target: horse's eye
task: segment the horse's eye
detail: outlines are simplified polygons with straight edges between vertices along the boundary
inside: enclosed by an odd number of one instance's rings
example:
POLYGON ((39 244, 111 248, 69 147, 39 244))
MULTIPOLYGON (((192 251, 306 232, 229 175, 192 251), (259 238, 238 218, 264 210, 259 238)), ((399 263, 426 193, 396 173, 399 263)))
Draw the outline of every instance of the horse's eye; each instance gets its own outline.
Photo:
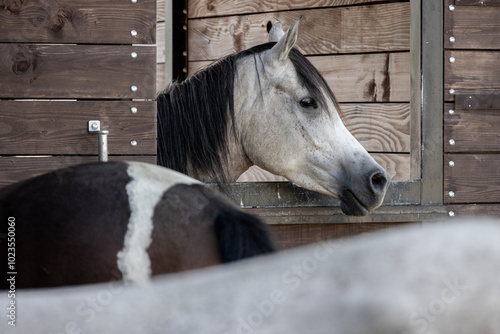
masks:
POLYGON ((304 108, 312 108, 316 109, 317 107, 316 101, 312 98, 305 98, 300 101, 300 105, 304 108))

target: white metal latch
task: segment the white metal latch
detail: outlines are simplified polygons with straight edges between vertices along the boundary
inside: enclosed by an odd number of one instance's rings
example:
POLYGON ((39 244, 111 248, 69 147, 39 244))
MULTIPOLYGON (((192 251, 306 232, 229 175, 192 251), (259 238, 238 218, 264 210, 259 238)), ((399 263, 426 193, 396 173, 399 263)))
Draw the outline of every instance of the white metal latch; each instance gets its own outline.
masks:
POLYGON ((98 120, 91 120, 89 121, 88 122, 88 132, 91 133, 97 133, 98 135, 98 149, 99 161, 102 162, 107 162, 108 160, 108 147, 107 136, 110 132, 107 130, 101 130, 100 127, 100 121, 98 120))

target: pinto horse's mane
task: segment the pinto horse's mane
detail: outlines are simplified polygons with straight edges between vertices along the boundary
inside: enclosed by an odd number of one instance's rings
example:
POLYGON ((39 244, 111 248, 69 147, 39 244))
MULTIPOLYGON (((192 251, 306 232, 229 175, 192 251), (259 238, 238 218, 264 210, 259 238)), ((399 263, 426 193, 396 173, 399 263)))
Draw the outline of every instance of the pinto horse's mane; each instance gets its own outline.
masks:
MULTIPOLYGON (((277 43, 271 42, 253 47, 236 54, 225 57, 208 67, 201 70, 183 82, 173 83, 157 96, 157 127, 158 137, 157 144, 158 164, 186 174, 190 171, 197 177, 201 175, 207 175, 212 179, 216 179, 220 182, 225 182, 226 178, 223 165, 227 163, 229 144, 227 139, 228 125, 232 123, 234 132, 234 84, 238 60, 248 56, 258 57, 258 54, 272 48, 277 43)), ((296 69, 300 82, 323 107, 326 103, 323 91, 327 94, 336 105, 336 100, 330 88, 316 68, 296 49, 292 49, 288 56, 296 69)))

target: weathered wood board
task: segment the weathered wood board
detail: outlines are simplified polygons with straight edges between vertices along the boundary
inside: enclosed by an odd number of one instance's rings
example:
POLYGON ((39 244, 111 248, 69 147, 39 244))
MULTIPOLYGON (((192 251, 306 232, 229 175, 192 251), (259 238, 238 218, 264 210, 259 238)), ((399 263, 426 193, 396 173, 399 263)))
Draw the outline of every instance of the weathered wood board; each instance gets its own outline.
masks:
POLYGON ((469 110, 453 109, 453 104, 445 104, 444 123, 444 152, 500 152, 500 110, 469 110), (454 110, 453 114, 448 113, 450 109, 454 110), (453 145, 450 144, 450 140, 453 140, 453 145))
POLYGON ((445 101, 454 101, 454 95, 450 94, 449 89, 454 89, 456 94, 481 94, 492 93, 500 91, 500 66, 498 66, 498 59, 500 59, 500 51, 453 51, 445 51, 445 63, 444 67, 445 73, 445 101))
POLYGON ((355 235, 374 232, 381 229, 401 227, 405 225, 401 223, 369 223, 347 224, 315 224, 307 223, 305 224, 297 225, 275 224, 269 225, 279 249, 284 250, 309 244, 312 244, 331 239, 343 238, 355 235))
POLYGON ((154 46, 83 45, 51 45, 29 44, 0 44, 0 75, 2 86, 0 90, 0 98, 58 98, 69 99, 73 98, 98 99, 143 99, 154 98, 156 91, 156 50, 154 46), (132 58, 132 52, 137 53, 137 58, 132 58), (132 86, 137 86, 137 92, 132 91, 132 86))
POLYGON ((500 6, 461 6, 461 2, 457 2, 453 11, 445 10, 444 47, 447 49, 478 49, 482 50, 491 49, 500 49, 500 39, 498 35, 500 30, 500 6), (454 37, 453 42, 450 41, 450 37, 454 37))
POLYGON ((101 120, 101 130, 109 130, 108 141, 108 149, 110 154, 124 154, 128 155, 141 154, 156 154, 156 103, 152 101, 16 101, 0 100, 0 155, 98 155, 98 136, 88 132, 88 120, 101 120), (137 141, 137 146, 133 147, 129 144, 133 140, 137 141), (137 113, 131 114, 131 107, 137 108, 137 113))
POLYGON ((237 15, 243 13, 257 13, 278 11, 291 10, 327 7, 334 7, 378 2, 378 0, 293 0, 289 1, 257 0, 249 0, 245 1, 233 0, 220 0, 215 2, 208 2, 205 0, 188 0, 188 14, 190 18, 195 18, 215 16, 237 15))
POLYGON ((188 28, 189 40, 189 61, 217 60, 222 57, 268 41, 268 23, 282 22, 285 30, 297 16, 302 15, 300 36, 297 45, 302 52, 307 55, 366 52, 398 51, 409 50, 409 24, 410 8, 409 3, 390 3, 373 6, 337 7, 331 8, 279 12, 249 15, 189 20, 188 28))
POLYGON ((156 39, 156 22, 155 18, 156 0, 142 0, 135 3, 130 1, 112 0, 105 1, 85 0, 76 0, 54 1, 35 0, 31 1, 6 1, 0 13, 1 28, 0 33, 0 42, 19 43, 97 43, 120 44, 154 44, 156 39), (134 37, 131 33, 132 29, 137 32, 134 37))
POLYGON ((444 203, 491 203, 500 202, 500 178, 497 176, 500 175, 500 155, 496 154, 446 154, 444 158, 444 203), (450 161, 453 161, 453 167, 450 166, 450 161), (449 191, 453 192, 451 197, 449 191))
POLYGON ((392 152, 399 153, 404 152, 409 153, 410 147, 410 107, 409 103, 399 103, 395 104, 383 103, 381 104, 342 104, 341 108, 345 117, 345 122, 348 129, 361 144, 370 152, 392 152))
MULTIPOLYGON (((16 182, 20 181, 51 171, 83 163, 97 162, 98 158, 94 156, 73 155, 75 156, 43 156, 17 157, 0 157, 0 188, 16 182)), ((130 156, 117 156, 109 155, 109 161, 138 161, 156 164, 156 156, 142 156, 138 155, 130 156)))
MULTIPOLYGON (((369 54, 355 55, 335 55, 307 57, 316 66, 331 88, 339 102, 410 102, 410 58, 408 52, 396 53, 369 54)), ((213 62, 211 61, 189 63, 188 73, 191 75, 209 65, 213 62)))

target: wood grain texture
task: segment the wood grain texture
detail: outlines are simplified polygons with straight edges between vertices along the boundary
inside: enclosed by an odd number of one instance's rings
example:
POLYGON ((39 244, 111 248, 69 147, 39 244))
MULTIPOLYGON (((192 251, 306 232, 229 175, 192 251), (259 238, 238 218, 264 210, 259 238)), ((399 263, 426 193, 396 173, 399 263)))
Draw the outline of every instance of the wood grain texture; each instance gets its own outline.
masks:
POLYGON ((480 216, 489 216, 500 217, 500 202, 495 204, 477 204, 455 205, 448 205, 447 207, 448 211, 453 211, 457 218, 463 217, 480 216))
MULTIPOLYGON (((351 55, 312 56, 308 58, 325 78, 339 102, 410 102, 410 59, 408 51, 402 53, 394 53, 351 55)), ((191 75, 213 63, 211 60, 201 62, 189 62, 188 74, 191 75)))
POLYGON ((445 152, 500 152, 500 110, 463 110, 455 109, 453 115, 450 115, 448 111, 450 108, 445 107, 444 120, 444 148, 445 152), (450 139, 454 139, 454 145, 450 145, 450 139))
POLYGON ((270 12, 288 10, 307 9, 314 8, 343 6, 369 3, 379 1, 377 0, 302 0, 281 1, 265 0, 249 0, 245 1, 233 0, 188 0, 188 18, 196 18, 216 16, 220 16, 237 15, 243 13, 247 14, 254 13, 270 12))
POLYGON ((361 144, 370 152, 380 152, 409 153, 410 147, 410 107, 409 103, 401 103, 391 104, 386 103, 368 104, 341 104, 341 108, 345 116, 345 123, 348 129, 361 144))
POLYGON ((343 238, 362 235, 369 238, 369 233, 388 228, 396 228, 406 225, 399 223, 360 223, 356 224, 314 224, 292 225, 269 225, 274 236, 279 249, 284 250, 296 247, 315 243, 319 243, 326 240, 343 238))
POLYGON ((288 29, 289 24, 299 15, 303 15, 300 25, 300 32, 297 46, 305 55, 316 55, 338 53, 372 52, 409 50, 409 23, 410 11, 409 3, 391 3, 375 5, 291 11, 237 16, 188 20, 188 61, 195 61, 216 60, 222 57, 268 41, 267 27, 269 22, 273 24, 278 21, 282 22, 284 29, 288 29))
POLYGON ((154 46, 55 45, 13 44, 0 44, 0 81, 2 88, 0 92, 0 98, 54 98, 133 99, 154 99, 156 91, 156 50, 154 46), (138 91, 134 93, 130 90, 132 85, 138 86, 138 91), (130 56, 134 51, 139 55, 135 59, 130 56))
POLYGON ((337 98, 338 102, 408 102, 410 97, 410 68, 409 53, 406 52, 402 53, 367 54, 359 55, 344 55, 313 57, 308 58, 316 67, 325 78, 337 98))
POLYGON ((500 178, 497 176, 500 175, 500 155, 496 154, 446 154, 444 158, 444 202, 448 204, 459 203, 500 203, 500 178), (449 191, 454 191, 454 197, 449 197, 449 191), (454 161, 454 167, 449 166, 450 161, 454 161))
MULTIPOLYGON (((408 180, 410 177, 410 158, 408 154, 387 154, 373 153, 372 156, 390 175, 393 181, 404 180, 408 180)), ((238 178, 237 182, 288 182, 287 178, 275 175, 256 166, 253 166, 238 178)))
MULTIPOLYGON (((0 157, 0 169, 3 173, 0 173, 0 187, 1 187, 55 170, 83 163, 98 162, 98 156, 38 156, 36 157, 0 157)), ((109 156, 109 161, 138 161, 156 164, 156 156, 109 156)))
POLYGON ((455 4, 458 5, 470 5, 479 6, 477 5, 484 6, 500 6, 500 2, 497 0, 455 0, 455 4))
POLYGON ((6 0, 0 11, 0 42, 31 43, 90 43, 131 44, 155 44, 156 31, 156 0, 142 0, 134 4, 130 1, 112 0, 107 1, 87 0, 73 0, 57 1, 35 0, 30 1, 6 0), (131 36, 131 30, 136 30, 138 34, 135 38, 131 36))
POLYGON ((498 59, 500 59, 500 51, 455 51, 445 51, 445 64, 444 68, 445 72, 445 101, 453 101, 455 97, 448 92, 450 88, 454 88, 457 94, 473 94, 477 93, 481 94, 494 93, 500 91, 500 66, 498 66, 498 59), (454 57, 454 63, 450 62, 450 57, 454 57))
POLYGON ((108 141, 109 154, 122 154, 126 155, 147 154, 156 154, 156 103, 152 101, 0 101, 0 155, 98 155, 98 136, 88 132, 88 120, 100 120, 102 130, 109 130, 108 141), (139 144, 132 148, 130 144, 131 140, 136 140, 139 144), (130 107, 137 107, 137 114, 131 114, 130 107))
POLYGON ((480 49, 484 50, 489 49, 500 49, 500 40, 499 36, 500 28, 500 6, 460 6, 458 2, 455 10, 451 11, 447 9, 445 11, 444 46, 447 49, 480 49), (456 39, 453 43, 448 39, 452 36, 456 39))

